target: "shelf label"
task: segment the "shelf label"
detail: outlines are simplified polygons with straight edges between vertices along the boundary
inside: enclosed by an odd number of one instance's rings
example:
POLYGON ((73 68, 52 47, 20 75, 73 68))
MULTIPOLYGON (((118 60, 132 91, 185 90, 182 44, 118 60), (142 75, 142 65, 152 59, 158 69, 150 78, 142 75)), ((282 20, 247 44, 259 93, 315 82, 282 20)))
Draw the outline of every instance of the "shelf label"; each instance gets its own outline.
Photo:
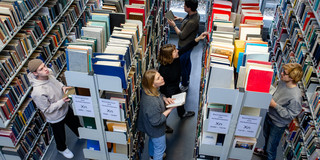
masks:
POLYGON ((91 97, 87 96, 72 95, 72 99, 74 104, 75 114, 79 116, 91 117, 95 117, 94 114, 93 108, 92 101, 91 97))
POLYGON ((236 129, 235 135, 240 136, 251 137, 255 137, 260 124, 261 118, 262 117, 252 116, 244 115, 240 115, 236 129))
POLYGON ((218 112, 210 111, 209 115, 208 132, 213 132, 218 133, 227 134, 228 132, 229 127, 232 115, 229 113, 218 112))
POLYGON ((115 101, 107 99, 99 99, 100 110, 102 119, 112 120, 116 121, 120 121, 120 106, 118 101, 115 101))

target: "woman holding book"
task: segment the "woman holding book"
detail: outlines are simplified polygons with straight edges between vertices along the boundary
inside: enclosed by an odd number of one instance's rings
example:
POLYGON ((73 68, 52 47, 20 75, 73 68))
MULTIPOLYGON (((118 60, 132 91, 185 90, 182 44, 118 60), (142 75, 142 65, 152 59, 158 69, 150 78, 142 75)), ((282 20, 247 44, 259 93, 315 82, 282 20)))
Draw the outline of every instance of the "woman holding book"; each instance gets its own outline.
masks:
MULTIPOLYGON (((205 38, 208 34, 208 32, 203 32, 203 33, 192 41, 187 45, 179 50, 177 49, 175 45, 171 44, 165 44, 165 45, 161 47, 160 52, 158 59, 159 63, 161 64, 159 70, 160 75, 163 76, 165 83, 164 85, 160 87, 160 92, 166 96, 167 97, 171 97, 171 96, 176 94, 181 93, 179 86, 181 74, 180 60, 179 57, 180 56, 185 53, 192 48, 197 45, 200 40, 205 38)), ((178 114, 180 118, 190 117, 196 114, 192 111, 185 111, 184 105, 177 107, 178 114)), ((171 127, 167 127, 168 129, 166 130, 171 130, 171 133, 173 130, 169 128, 171 127)))
POLYGON ((145 72, 142 79, 142 89, 143 87, 140 104, 140 109, 138 119, 138 129, 141 131, 146 133, 149 137, 149 155, 155 159, 153 160, 162 160, 164 153, 166 149, 166 139, 165 135, 166 125, 166 119, 173 108, 166 109, 165 104, 169 104, 173 103, 173 100, 164 96, 158 91, 159 87, 163 86, 165 83, 162 76, 155 70, 152 69, 145 72))

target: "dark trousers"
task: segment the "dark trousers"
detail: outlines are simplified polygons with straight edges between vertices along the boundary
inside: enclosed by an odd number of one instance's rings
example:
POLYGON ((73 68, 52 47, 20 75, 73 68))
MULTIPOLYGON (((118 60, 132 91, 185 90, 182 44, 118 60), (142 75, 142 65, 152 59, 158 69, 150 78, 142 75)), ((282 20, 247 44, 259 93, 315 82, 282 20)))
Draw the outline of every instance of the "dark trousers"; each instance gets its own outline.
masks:
POLYGON ((65 124, 75 133, 78 138, 79 136, 78 127, 81 127, 81 125, 78 117, 74 115, 72 108, 69 107, 67 114, 63 120, 57 123, 50 123, 51 126, 53 130, 54 137, 56 142, 56 146, 58 151, 64 151, 67 147, 65 143, 66 141, 65 124))
POLYGON ((192 50, 191 48, 190 50, 189 50, 180 56, 181 73, 182 81, 182 85, 186 87, 187 85, 188 87, 189 81, 191 70, 191 61, 190 57, 192 50))
POLYGON ((268 113, 267 112, 265 119, 263 129, 263 134, 265 138, 265 141, 264 150, 267 154, 268 158, 268 160, 275 160, 276 158, 277 152, 277 148, 281 139, 282 135, 284 132, 286 128, 287 127, 278 127, 274 124, 273 124, 271 119, 268 115, 268 113))

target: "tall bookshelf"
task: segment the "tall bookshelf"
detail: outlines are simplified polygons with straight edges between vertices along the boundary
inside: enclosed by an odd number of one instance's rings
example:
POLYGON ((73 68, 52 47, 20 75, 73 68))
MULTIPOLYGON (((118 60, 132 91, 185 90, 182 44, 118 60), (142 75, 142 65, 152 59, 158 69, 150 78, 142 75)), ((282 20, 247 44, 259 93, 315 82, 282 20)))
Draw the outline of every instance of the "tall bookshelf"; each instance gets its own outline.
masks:
POLYGON ((316 146, 319 144, 319 118, 314 111, 315 108, 312 97, 315 92, 315 88, 319 85, 319 66, 318 59, 315 57, 318 51, 314 50, 317 44, 316 38, 320 34, 313 29, 319 29, 319 8, 315 8, 314 5, 317 1, 289 1, 282 0, 277 6, 273 25, 270 29, 270 34, 272 47, 271 52, 271 61, 274 62, 275 70, 278 73, 276 77, 280 79, 279 75, 281 71, 282 65, 290 62, 302 64, 304 74, 302 81, 298 84, 304 94, 303 99, 303 112, 298 117, 296 121, 299 127, 295 129, 287 130, 283 136, 282 143, 283 141, 284 155, 285 159, 290 159, 294 158, 298 159, 303 157, 309 159, 312 154, 319 151, 316 146), (314 18, 307 21, 305 16, 309 12, 310 16, 314 16, 314 18), (311 77, 306 73, 308 72, 312 73, 311 77), (310 124, 306 128, 305 123, 310 124), (315 142, 311 141, 315 138, 315 142), (300 49, 301 46, 304 49, 300 49), (315 37, 314 39, 310 37, 315 37))
MULTIPOLYGON (((10 112, 10 118, 8 119, 1 117, 0 124, 0 131, 2 134, 4 129, 8 135, 0 136, 0 145, 2 149, 0 153, 2 159, 28 159, 32 157, 42 159, 46 152, 48 147, 53 139, 52 133, 51 129, 40 112, 32 101, 29 94, 32 89, 28 81, 28 85, 24 85, 20 90, 22 93, 10 112), (36 129, 34 127, 35 120, 37 124, 36 129), (13 129, 19 127, 19 130, 13 129), (31 135, 32 139, 28 139, 31 135)), ((6 84, 1 87, 1 97, 5 96, 6 92, 11 86, 15 79, 23 73, 26 79, 26 67, 25 67, 29 60, 35 58, 34 53, 38 51, 39 47, 55 32, 52 31, 57 29, 59 24, 63 23, 65 27, 64 33, 60 32, 62 35, 56 42, 56 46, 52 49, 46 59, 44 59, 46 65, 59 65, 57 70, 55 70, 57 79, 63 71, 66 63, 65 58, 63 58, 63 50, 59 51, 61 46, 63 46, 65 40, 72 30, 75 25, 80 22, 79 18, 83 24, 83 16, 86 9, 85 5, 89 0, 73 0, 65 1, 61 0, 56 2, 61 4, 63 7, 60 13, 55 15, 50 21, 44 22, 40 25, 46 26, 46 28, 36 43, 32 44, 28 49, 24 48, 26 53, 23 59, 20 59, 19 63, 15 64, 15 69, 11 75, 7 77, 6 84)), ((39 15, 40 10, 47 7, 47 0, 42 1, 37 1, 37 6, 30 10, 21 23, 7 39, 6 42, 1 45, 0 50, 1 51, 0 55, 3 55, 11 41, 20 38, 16 37, 21 33, 27 33, 23 31, 28 26, 28 22, 35 19, 35 16, 39 15)), ((30 1, 25 1, 19 4, 30 3, 30 1)), ((28 43, 32 43, 29 40, 28 43)))
MULTIPOLYGON (((144 72, 149 69, 157 67, 156 59, 161 45, 162 44, 167 42, 167 32, 169 28, 167 24, 164 24, 164 13, 170 3, 166 0, 148 0, 146 6, 149 6, 148 10, 145 14, 145 25, 138 29, 143 33, 139 37, 138 47, 130 57, 131 60, 129 66, 126 71, 127 78, 130 73, 134 72, 133 76, 127 79, 127 89, 123 88, 123 82, 119 77, 110 75, 103 75, 90 72, 91 73, 78 72, 69 70, 65 72, 67 82, 68 86, 73 86, 79 88, 87 88, 90 92, 90 97, 94 114, 94 127, 88 127, 85 123, 84 127, 79 128, 80 138, 99 142, 99 149, 93 149, 87 146, 83 150, 85 158, 94 159, 120 160, 133 159, 140 159, 142 154, 144 139, 144 135, 136 129, 136 125, 137 115, 139 108, 141 88, 141 78, 144 72), (116 110, 125 116, 119 120, 111 120, 102 116, 103 112, 102 105, 105 103, 100 101, 101 100, 111 99, 113 97, 121 98, 125 100, 124 105, 116 110), (108 123, 126 124, 126 131, 112 130, 109 128, 108 123), (118 152, 117 145, 125 146, 126 153, 118 152)), ((76 115, 80 116, 83 121, 90 116, 88 116, 77 114, 77 110, 75 104, 73 106, 76 115)), ((131 19, 126 19, 126 23, 133 23, 131 19)))

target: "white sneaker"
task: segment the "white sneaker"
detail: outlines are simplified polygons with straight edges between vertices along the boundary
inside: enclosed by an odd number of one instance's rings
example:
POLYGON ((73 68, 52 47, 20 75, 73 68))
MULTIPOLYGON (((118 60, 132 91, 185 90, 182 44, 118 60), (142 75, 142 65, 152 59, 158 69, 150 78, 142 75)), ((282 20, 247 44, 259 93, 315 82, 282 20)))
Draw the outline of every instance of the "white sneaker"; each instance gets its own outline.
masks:
POLYGON ((67 149, 63 151, 59 151, 63 156, 69 159, 73 158, 74 156, 74 155, 67 147, 67 149))

